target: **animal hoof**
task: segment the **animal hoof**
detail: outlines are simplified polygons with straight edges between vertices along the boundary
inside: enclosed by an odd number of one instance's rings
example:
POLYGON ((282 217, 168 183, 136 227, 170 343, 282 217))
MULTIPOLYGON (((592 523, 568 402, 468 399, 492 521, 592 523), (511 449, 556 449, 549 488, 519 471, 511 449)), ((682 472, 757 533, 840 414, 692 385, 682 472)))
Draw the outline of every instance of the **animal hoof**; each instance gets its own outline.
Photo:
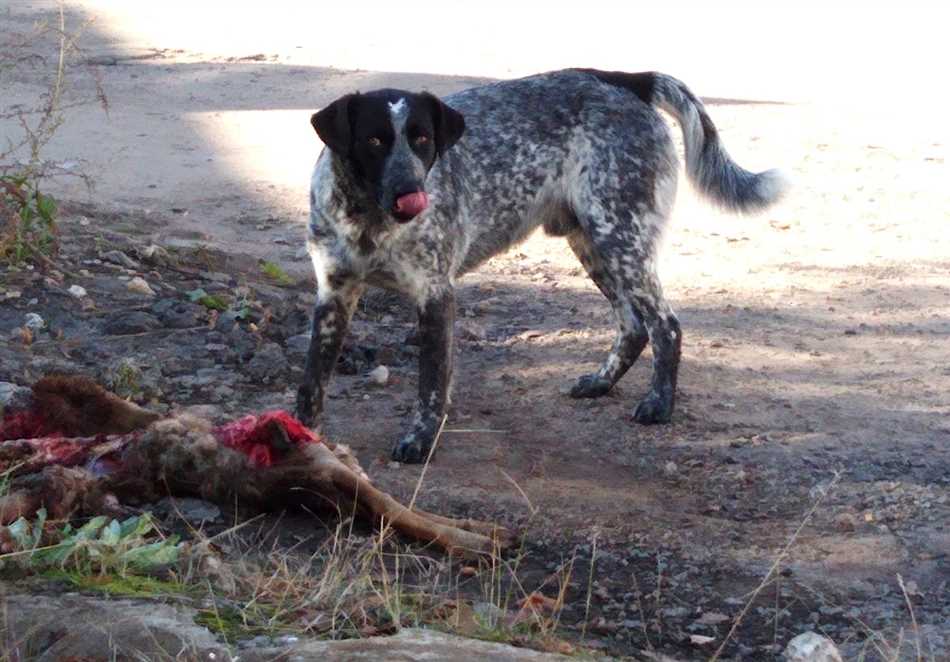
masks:
POLYGON ((609 392, 613 385, 610 381, 596 374, 590 374, 580 377, 570 391, 570 397, 579 399, 582 398, 597 398, 605 395, 609 392))
POLYGON ((671 419, 673 410, 672 401, 665 400, 655 393, 651 391, 639 404, 634 414, 634 419, 637 423, 645 425, 669 423, 671 419))
POLYGON ((423 445, 416 434, 409 434, 394 446, 391 456, 394 461, 409 464, 415 464, 423 462, 428 455, 429 447, 423 445))

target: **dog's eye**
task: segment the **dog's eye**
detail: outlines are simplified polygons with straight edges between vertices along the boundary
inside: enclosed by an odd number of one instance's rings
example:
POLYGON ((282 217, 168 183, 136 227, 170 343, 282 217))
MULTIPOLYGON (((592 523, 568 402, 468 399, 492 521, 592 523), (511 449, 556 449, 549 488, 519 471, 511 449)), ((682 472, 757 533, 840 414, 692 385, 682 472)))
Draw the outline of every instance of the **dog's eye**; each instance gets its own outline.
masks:
POLYGON ((380 138, 376 137, 370 137, 367 142, 372 147, 378 147, 382 146, 382 141, 380 138))
POLYGON ((426 145, 429 141, 429 136, 422 134, 417 136, 413 140, 414 144, 419 145, 426 145))

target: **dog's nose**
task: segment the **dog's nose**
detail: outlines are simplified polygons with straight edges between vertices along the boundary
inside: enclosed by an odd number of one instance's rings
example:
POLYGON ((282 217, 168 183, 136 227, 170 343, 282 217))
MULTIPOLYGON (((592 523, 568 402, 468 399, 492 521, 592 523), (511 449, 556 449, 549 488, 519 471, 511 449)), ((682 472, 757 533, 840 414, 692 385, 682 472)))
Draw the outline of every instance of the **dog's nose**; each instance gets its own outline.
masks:
POLYGON ((410 220, 427 208, 429 200, 427 194, 423 191, 414 191, 397 196, 394 202, 393 212, 399 220, 410 220))

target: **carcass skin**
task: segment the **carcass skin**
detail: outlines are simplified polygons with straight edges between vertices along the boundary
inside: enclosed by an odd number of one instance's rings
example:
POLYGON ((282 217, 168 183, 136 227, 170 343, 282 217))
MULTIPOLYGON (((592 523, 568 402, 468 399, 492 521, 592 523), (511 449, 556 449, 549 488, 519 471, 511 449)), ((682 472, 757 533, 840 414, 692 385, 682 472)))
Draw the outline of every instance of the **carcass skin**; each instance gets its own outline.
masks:
POLYGON ((220 427, 190 416, 161 417, 118 398, 85 379, 73 377, 47 377, 33 386, 33 405, 29 411, 5 412, 0 438, 32 428, 47 436, 4 440, 0 445, 0 470, 13 477, 8 492, 0 498, 0 525, 22 516, 30 517, 44 506, 52 518, 122 512, 127 501, 148 502, 166 495, 193 496, 223 504, 235 503, 264 510, 277 510, 294 505, 317 509, 354 510, 380 526, 388 526, 411 539, 439 545, 451 554, 466 556, 496 552, 510 542, 509 532, 490 523, 467 519, 452 519, 408 508, 372 485, 347 446, 326 442, 280 411, 247 418, 220 427))

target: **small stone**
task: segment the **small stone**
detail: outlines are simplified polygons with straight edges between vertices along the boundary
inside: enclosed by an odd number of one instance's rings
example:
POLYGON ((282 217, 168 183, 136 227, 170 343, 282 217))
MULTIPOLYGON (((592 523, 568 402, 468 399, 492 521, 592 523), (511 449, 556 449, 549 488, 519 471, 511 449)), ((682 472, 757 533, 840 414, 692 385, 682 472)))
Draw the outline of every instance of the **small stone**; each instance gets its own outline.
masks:
POLYGON ((277 343, 269 342, 263 345, 246 365, 245 372, 252 380, 267 383, 272 382, 290 368, 284 354, 283 350, 277 343))
POLYGON ((466 341, 471 341, 475 342, 480 341, 485 341, 487 338, 487 333, 483 327, 473 322, 464 322, 456 325, 456 336, 460 339, 466 341))
POLYGON ((111 315, 106 321, 103 327, 103 332, 107 335, 127 335, 141 333, 156 329, 161 325, 158 319, 154 315, 141 311, 124 312, 120 311, 111 315))
POLYGON ((156 294, 149 284, 141 277, 134 277, 126 283, 126 287, 129 291, 147 296, 155 296, 156 294))
POLYGON ((792 639, 788 644, 784 653, 786 662, 842 662, 842 658, 836 646, 830 639, 813 632, 805 632, 792 639))
POLYGON ((384 386, 388 383, 390 375, 389 369, 384 365, 379 365, 368 373, 367 377, 370 384, 377 386, 384 386))
POLYGON ((111 250, 101 255, 102 260, 131 269, 135 269, 139 268, 139 264, 122 251, 116 250, 111 250))
POLYGON ((81 299, 87 296, 87 290, 81 286, 77 285, 73 285, 68 288, 69 295, 70 294, 77 299, 81 299))
POLYGON ((288 353, 292 355, 301 356, 306 355, 309 349, 311 337, 309 333, 305 333, 292 336, 285 341, 285 347, 288 353))
POLYGON ((24 320, 24 326, 28 329, 33 332, 39 331, 45 327, 45 320, 39 315, 35 313, 26 313, 24 320))
POLYGON ((837 530, 843 532, 851 532, 855 531, 857 525, 857 521, 854 515, 846 512, 847 513, 841 513, 834 518, 834 523, 837 530))
POLYGON ((8 410, 13 411, 27 409, 33 404, 32 391, 29 387, 25 387, 9 382, 4 382, 0 381, 0 411, 8 410))
POLYGON ((169 298, 157 301, 151 308, 152 314, 156 315, 165 327, 176 329, 191 328, 201 325, 207 317, 207 310, 199 304, 169 298))
POLYGON ((171 260, 170 254, 163 248, 154 244, 150 244, 140 251, 141 257, 147 262, 153 265, 161 265, 168 264, 171 260))
POLYGON ((715 642, 715 638, 713 637, 702 635, 692 634, 689 638, 691 644, 699 646, 707 645, 715 642))
POLYGON ((678 468, 675 462, 671 461, 667 461, 663 467, 663 472, 666 477, 672 477, 677 474, 678 468))
POLYGON ((188 497, 165 497, 157 503, 157 511, 166 513, 170 517, 178 517, 194 525, 200 524, 207 521, 212 522, 220 518, 221 514, 220 508, 215 504, 199 499, 188 497))

